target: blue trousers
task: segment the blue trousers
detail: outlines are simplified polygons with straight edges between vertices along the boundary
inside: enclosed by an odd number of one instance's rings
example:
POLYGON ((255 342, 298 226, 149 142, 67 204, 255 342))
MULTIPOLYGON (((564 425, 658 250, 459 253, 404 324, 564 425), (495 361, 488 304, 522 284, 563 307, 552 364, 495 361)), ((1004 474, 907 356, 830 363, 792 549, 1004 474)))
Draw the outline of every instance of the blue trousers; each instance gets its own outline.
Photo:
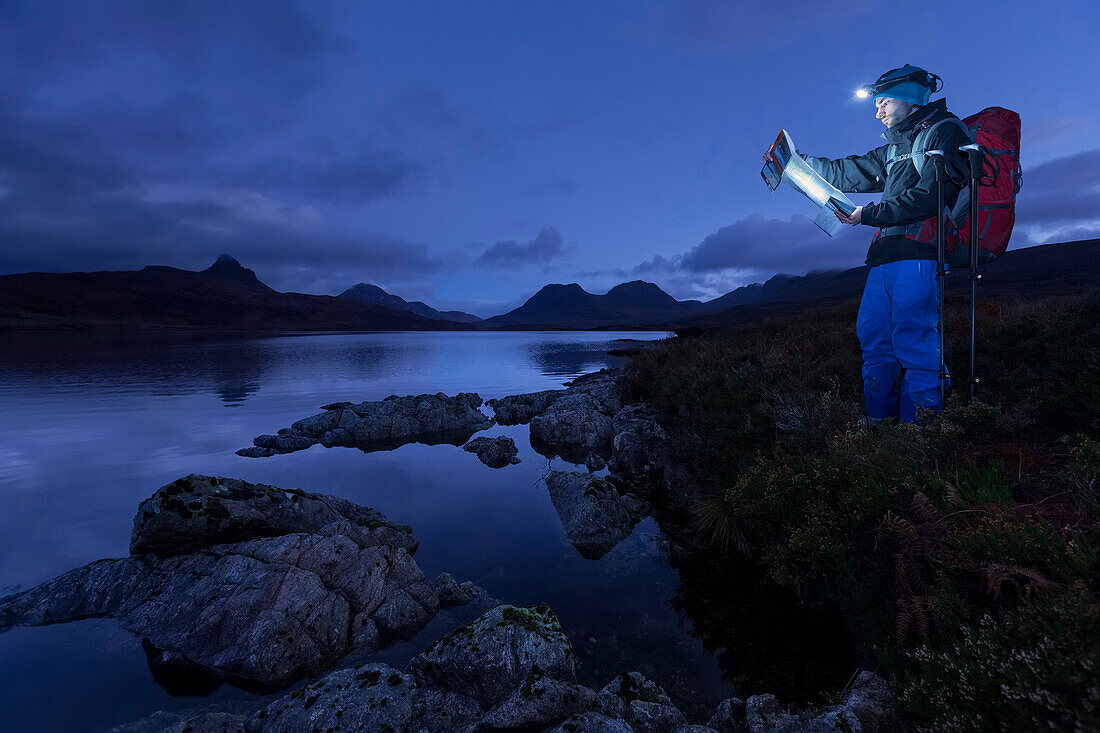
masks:
POLYGON ((857 333, 862 349, 865 412, 871 420, 897 418, 914 423, 922 409, 938 413, 942 409, 939 376, 940 360, 938 290, 936 262, 927 260, 904 260, 872 267, 867 278, 857 320, 857 333))

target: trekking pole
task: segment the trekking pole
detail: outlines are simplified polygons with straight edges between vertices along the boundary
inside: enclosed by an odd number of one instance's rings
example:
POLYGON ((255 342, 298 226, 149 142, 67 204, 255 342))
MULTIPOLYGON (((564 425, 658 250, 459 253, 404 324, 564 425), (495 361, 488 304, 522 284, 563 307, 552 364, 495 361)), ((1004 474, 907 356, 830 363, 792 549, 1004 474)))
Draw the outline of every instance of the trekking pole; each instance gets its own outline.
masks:
POLYGON ((945 394, 947 375, 945 363, 945 355, 944 314, 945 300, 944 290, 946 273, 945 260, 944 221, 944 197, 943 178, 944 171, 943 150, 929 150, 925 152, 926 157, 931 158, 934 165, 937 193, 937 269, 938 299, 939 311, 938 318, 939 344, 939 374, 940 410, 942 411, 945 401, 945 394))
POLYGON ((977 284, 982 276, 978 271, 977 256, 978 242, 979 180, 984 164, 984 156, 979 145, 975 143, 960 146, 960 150, 968 156, 970 167, 970 223, 969 276, 971 295, 969 373, 968 402, 974 399, 977 384, 979 380, 976 374, 976 314, 977 284))

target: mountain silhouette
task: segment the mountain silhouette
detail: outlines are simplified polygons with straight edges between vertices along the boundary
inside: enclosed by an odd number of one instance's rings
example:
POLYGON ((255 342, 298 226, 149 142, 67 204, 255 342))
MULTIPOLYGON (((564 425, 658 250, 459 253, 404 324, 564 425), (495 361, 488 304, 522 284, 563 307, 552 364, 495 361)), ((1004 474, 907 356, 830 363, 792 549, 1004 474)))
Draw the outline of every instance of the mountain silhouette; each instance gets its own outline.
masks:
POLYGON ((578 283, 546 285, 521 306, 508 313, 487 319, 483 323, 486 327, 528 329, 544 328, 563 329, 654 327, 667 326, 702 310, 702 304, 697 301, 677 301, 654 284, 641 281, 633 281, 616 286, 603 295, 595 295, 587 292, 578 283))
POLYGON ((277 292, 258 280, 254 272, 229 255, 222 255, 208 268, 198 272, 163 266, 148 266, 139 271, 109 271, 85 273, 30 273, 0 276, 0 330, 82 330, 86 329, 247 331, 418 330, 452 330, 463 326, 451 320, 430 319, 409 311, 356 302, 337 297, 277 292))
POLYGON ((479 317, 459 311, 449 311, 441 312, 420 301, 409 302, 398 296, 389 293, 383 289, 373 284, 359 283, 340 294, 339 297, 348 299, 363 303, 378 305, 397 310, 405 310, 427 318, 452 321, 462 323, 476 323, 482 321, 479 317))

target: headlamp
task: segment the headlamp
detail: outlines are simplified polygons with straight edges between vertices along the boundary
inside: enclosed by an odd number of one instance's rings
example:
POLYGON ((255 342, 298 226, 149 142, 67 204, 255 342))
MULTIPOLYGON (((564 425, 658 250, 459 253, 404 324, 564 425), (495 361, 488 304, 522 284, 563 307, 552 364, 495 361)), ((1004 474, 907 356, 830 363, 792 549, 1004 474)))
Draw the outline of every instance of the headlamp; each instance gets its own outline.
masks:
POLYGON ((873 84, 861 86, 856 92, 856 96, 861 99, 877 96, 900 84, 908 82, 916 82, 928 88, 932 94, 941 90, 943 86, 942 80, 939 76, 923 70, 919 70, 908 74, 884 79, 882 77, 873 84))

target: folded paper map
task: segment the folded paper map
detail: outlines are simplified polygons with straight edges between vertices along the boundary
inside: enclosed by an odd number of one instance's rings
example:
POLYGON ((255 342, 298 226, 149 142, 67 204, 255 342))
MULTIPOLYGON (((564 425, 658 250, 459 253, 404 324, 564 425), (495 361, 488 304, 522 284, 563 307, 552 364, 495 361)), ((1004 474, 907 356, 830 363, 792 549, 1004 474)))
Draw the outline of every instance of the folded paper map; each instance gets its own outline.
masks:
POLYGON ((789 134, 785 130, 781 130, 776 140, 765 155, 765 164, 761 174, 770 189, 774 190, 784 181, 803 194, 821 208, 815 220, 815 224, 832 237, 842 224, 834 215, 837 210, 849 215, 855 208, 855 204, 842 192, 823 178, 798 154, 789 134))

